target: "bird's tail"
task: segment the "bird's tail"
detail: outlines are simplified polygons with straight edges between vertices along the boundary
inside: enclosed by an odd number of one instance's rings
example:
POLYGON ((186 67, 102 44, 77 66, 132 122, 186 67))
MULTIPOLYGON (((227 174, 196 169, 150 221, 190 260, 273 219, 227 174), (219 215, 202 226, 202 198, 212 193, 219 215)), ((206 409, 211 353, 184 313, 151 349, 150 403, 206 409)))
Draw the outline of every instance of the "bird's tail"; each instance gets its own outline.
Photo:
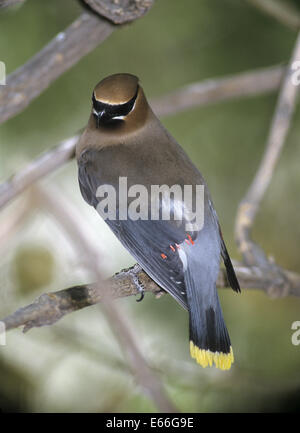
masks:
POLYGON ((191 357, 195 359, 202 367, 212 366, 214 363, 217 368, 224 370, 230 369, 231 365, 234 361, 233 353, 228 332, 224 320, 215 283, 213 287, 206 285, 211 280, 207 274, 207 278, 203 278, 203 274, 196 282, 191 271, 186 273, 185 277, 189 314, 190 346, 191 357))

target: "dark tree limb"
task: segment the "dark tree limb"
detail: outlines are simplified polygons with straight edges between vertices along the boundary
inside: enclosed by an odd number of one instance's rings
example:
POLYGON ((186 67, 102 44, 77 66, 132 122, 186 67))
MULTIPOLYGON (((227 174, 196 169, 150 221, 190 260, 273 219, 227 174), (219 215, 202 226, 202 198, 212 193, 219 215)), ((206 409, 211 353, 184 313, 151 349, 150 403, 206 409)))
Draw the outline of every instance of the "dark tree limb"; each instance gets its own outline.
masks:
POLYGON ((6 86, 0 86, 0 123, 4 122, 17 114, 27 107, 31 101, 41 94, 49 85, 61 75, 77 63, 80 59, 86 55, 107 38, 115 29, 114 25, 92 13, 85 12, 77 19, 65 30, 59 34, 38 53, 31 58, 28 62, 12 73, 7 77, 6 86))
POLYGON ((129 22, 137 19, 144 15, 154 4, 154 0, 84 0, 87 5, 93 10, 100 15, 106 18, 111 21, 115 24, 121 24, 129 22))

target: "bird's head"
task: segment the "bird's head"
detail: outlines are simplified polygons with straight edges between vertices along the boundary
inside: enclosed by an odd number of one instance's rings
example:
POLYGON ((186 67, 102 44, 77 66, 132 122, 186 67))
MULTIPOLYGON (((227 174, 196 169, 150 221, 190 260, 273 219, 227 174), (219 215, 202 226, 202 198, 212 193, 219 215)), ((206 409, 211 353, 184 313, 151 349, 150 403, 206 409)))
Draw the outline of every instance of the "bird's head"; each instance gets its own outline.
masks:
POLYGON ((141 92, 137 77, 133 75, 125 73, 120 74, 115 74, 107 77, 98 83, 94 89, 92 97, 92 113, 95 119, 97 128, 101 126, 112 126, 121 122, 126 122, 130 117, 132 118, 141 92))

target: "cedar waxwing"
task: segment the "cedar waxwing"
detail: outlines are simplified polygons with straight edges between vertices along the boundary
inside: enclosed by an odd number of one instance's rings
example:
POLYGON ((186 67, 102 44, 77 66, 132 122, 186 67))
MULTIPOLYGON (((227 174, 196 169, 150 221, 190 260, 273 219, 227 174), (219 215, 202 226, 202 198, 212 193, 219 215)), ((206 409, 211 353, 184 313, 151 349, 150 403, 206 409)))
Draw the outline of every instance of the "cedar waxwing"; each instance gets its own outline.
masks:
POLYGON ((202 367, 215 365, 221 369, 229 369, 234 359, 229 336, 223 317, 216 287, 221 255, 224 261, 229 282, 234 291, 240 292, 240 288, 222 236, 216 212, 213 206, 207 186, 201 174, 175 140, 162 125, 149 106, 138 78, 130 74, 115 74, 104 79, 96 85, 92 97, 92 110, 87 126, 78 143, 76 151, 79 170, 79 183, 82 195, 87 202, 98 210, 114 233, 148 275, 161 287, 172 295, 189 313, 190 353, 202 367), (174 193, 168 201, 162 193, 159 197, 158 208, 153 218, 152 211, 152 203, 140 201, 136 204, 138 192, 142 196, 144 192, 151 194, 159 186, 169 187, 178 186, 183 189, 187 186, 193 187, 192 198, 197 200, 195 189, 202 187, 202 205, 203 223, 199 222, 191 224, 191 215, 195 216, 194 207, 174 193), (110 204, 108 197, 110 192, 115 201, 112 212, 106 212, 110 204), (124 206, 124 198, 121 194, 125 181, 128 194, 124 206), (164 212, 169 207, 170 218, 166 218, 164 212), (133 217, 129 210, 135 210, 138 216, 133 217), (186 215, 178 219, 178 213, 186 215), (120 180, 124 181, 121 187, 120 180))

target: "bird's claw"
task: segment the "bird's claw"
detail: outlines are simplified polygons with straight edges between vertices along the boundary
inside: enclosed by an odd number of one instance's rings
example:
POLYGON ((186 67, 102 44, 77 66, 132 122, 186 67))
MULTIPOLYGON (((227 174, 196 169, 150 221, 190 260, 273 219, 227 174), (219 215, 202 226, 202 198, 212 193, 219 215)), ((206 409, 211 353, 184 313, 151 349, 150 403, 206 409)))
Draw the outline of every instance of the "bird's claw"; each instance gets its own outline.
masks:
POLYGON ((144 288, 139 279, 137 275, 141 268, 140 268, 137 270, 135 270, 134 267, 131 271, 131 277, 140 295, 140 298, 135 300, 137 301, 135 302, 141 302, 144 298, 144 288))
POLYGON ((140 295, 140 298, 135 301, 140 302, 144 299, 144 289, 143 284, 139 281, 138 274, 138 273, 142 271, 142 267, 138 264, 135 264, 132 269, 126 270, 122 270, 119 274, 131 276, 130 277, 137 290, 139 295, 140 295))
POLYGON ((137 301, 135 302, 141 302, 144 298, 144 289, 142 288, 140 292, 140 298, 135 300, 137 301))

